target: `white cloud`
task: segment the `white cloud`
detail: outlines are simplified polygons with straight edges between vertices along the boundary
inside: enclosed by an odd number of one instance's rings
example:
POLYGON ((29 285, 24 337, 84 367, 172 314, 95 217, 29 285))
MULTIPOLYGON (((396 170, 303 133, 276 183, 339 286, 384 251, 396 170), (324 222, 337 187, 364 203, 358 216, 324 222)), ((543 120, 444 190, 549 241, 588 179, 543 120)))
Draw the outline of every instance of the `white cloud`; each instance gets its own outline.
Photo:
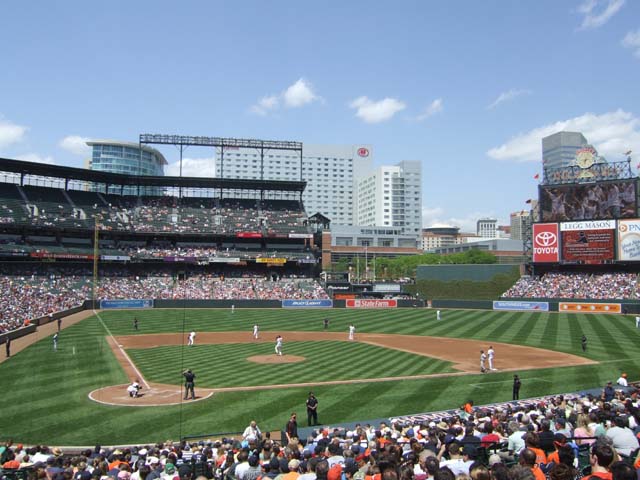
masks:
POLYGON ((596 149, 610 161, 622 160, 621 154, 630 149, 634 151, 640 151, 640 119, 628 112, 620 109, 599 115, 591 113, 545 125, 517 135, 498 147, 491 148, 486 154, 493 159, 520 162, 541 161, 541 142, 542 138, 560 131, 574 131, 581 132, 596 149))
MULTIPOLYGON (((187 177, 214 177, 215 173, 215 157, 210 157, 206 158, 183 158, 182 167, 182 176, 187 177)), ((165 171, 165 175, 170 176, 180 176, 180 163, 179 160, 166 166, 165 171)))
POLYGON ((583 15, 582 23, 579 29, 591 29, 600 27, 609 21, 625 4, 625 0, 585 0, 578 8, 578 12, 583 15))
POLYGON ((74 154, 84 156, 88 155, 90 152, 90 147, 85 143, 91 139, 75 135, 65 136, 59 143, 59 146, 64 149, 74 154))
POLYGON ((301 77, 299 80, 285 90, 282 95, 284 103, 287 107, 295 108, 303 106, 319 99, 319 97, 314 93, 312 85, 301 77))
POLYGON ((27 153, 14 156, 16 159, 21 160, 32 162, 47 164, 51 164, 52 165, 56 163, 52 156, 42 156, 38 154, 34 153, 27 153))
POLYGON ((389 120, 397 113, 405 109, 406 105, 402 101, 392 98, 385 98, 379 101, 373 101, 365 96, 361 96, 351 102, 349 106, 353 109, 356 109, 356 116, 358 117, 367 123, 378 123, 389 120))
POLYGON ((269 96, 266 96, 259 100, 258 103, 250 107, 250 112, 263 116, 267 115, 271 111, 277 109, 279 105, 279 101, 277 96, 273 95, 269 96))
POLYGON ((427 107, 424 112, 416 117, 417 121, 422 121, 434 115, 443 111, 443 102, 441 98, 439 98, 432 101, 427 107))
POLYGON ((23 140, 28 128, 24 126, 18 125, 6 120, 0 119, 0 148, 3 148, 23 140))
POLYGON ((622 45, 626 48, 632 49, 634 57, 640 58, 640 29, 634 32, 631 31, 627 33, 622 41, 622 45))
POLYGON ((492 109, 504 102, 510 101, 520 96, 524 95, 528 95, 532 93, 530 90, 524 89, 510 89, 509 91, 503 92, 489 105, 488 105, 487 109, 492 109))
POLYGON ((315 92, 311 83, 301 77, 293 84, 288 87, 281 93, 277 95, 268 95, 263 97, 255 104, 250 107, 250 112, 259 115, 264 116, 278 109, 283 105, 288 108, 298 108, 316 101, 322 100, 315 92))

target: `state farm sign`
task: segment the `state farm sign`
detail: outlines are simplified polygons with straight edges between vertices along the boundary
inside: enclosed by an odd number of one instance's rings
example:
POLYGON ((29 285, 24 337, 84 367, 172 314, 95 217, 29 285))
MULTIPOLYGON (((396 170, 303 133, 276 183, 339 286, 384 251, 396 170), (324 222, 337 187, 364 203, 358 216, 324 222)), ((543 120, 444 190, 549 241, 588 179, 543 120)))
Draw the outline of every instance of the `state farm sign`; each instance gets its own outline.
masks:
POLYGON ((393 299, 347 299, 345 305, 348 308, 397 308, 397 300, 393 299))
POLYGON ((558 224, 554 223, 548 223, 544 224, 533 224, 533 263, 555 263, 559 262, 559 245, 558 224))

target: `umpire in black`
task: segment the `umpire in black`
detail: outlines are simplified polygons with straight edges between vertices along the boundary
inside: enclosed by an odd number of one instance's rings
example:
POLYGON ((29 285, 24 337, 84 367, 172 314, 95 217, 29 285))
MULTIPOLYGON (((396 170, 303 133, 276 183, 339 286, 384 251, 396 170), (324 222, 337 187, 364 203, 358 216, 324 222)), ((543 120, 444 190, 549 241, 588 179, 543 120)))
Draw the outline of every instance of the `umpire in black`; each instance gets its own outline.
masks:
POLYGON ((189 368, 182 373, 185 379, 185 394, 184 399, 187 400, 189 396, 189 392, 191 395, 191 399, 194 400, 196 399, 194 390, 195 380, 195 375, 189 368))

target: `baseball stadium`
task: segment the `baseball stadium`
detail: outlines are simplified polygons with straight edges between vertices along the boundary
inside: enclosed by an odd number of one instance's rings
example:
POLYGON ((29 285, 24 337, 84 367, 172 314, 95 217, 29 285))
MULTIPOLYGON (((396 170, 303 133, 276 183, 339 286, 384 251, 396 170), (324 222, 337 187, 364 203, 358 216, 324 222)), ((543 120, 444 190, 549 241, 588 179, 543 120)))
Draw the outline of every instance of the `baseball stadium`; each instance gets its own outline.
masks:
MULTIPOLYGON (((593 413, 596 425, 620 417, 640 419, 633 381, 638 379, 639 250, 638 183, 627 162, 545 171, 539 190, 541 198, 525 243, 527 262, 517 266, 514 282, 494 296, 469 299, 464 282, 440 277, 438 295, 428 288, 434 281, 428 267, 419 266, 409 282, 391 278, 355 282, 349 272, 328 273, 323 233, 331 226, 305 210, 302 198, 306 182, 128 175, 0 158, 0 244, 2 341, 7 349, 0 365, 1 410, 0 437, 9 452, 14 442, 36 447, 43 456, 52 445, 70 453, 100 445, 113 455, 117 446, 140 458, 153 448, 194 452, 209 448, 243 448, 243 432, 253 420, 275 444, 288 445, 292 412, 297 412, 300 444, 313 444, 323 431, 343 440, 405 442, 454 433, 472 418, 482 436, 501 426, 499 440, 489 442, 499 451, 511 433, 500 424, 561 415, 563 425, 593 413), (317 425, 307 426, 307 400, 311 391, 317 399, 317 425), (595 207, 587 217, 581 204, 595 207)), ((234 139, 219 139, 228 148, 255 148, 256 142, 238 145, 234 139)), ((476 265, 467 270, 491 272, 493 265, 476 265)), ((302 151, 301 143, 272 145, 302 151)), ((625 453, 635 460, 636 448, 625 453)))

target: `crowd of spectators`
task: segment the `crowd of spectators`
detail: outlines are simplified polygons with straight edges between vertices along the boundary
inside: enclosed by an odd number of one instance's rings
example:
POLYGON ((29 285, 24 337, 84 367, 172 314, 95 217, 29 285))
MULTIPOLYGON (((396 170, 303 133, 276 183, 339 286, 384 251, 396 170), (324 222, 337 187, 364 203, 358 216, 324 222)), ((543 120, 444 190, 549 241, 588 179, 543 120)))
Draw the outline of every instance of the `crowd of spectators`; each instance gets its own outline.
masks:
POLYGON ((410 417, 388 420, 377 425, 359 424, 349 428, 325 426, 310 433, 306 438, 298 438, 296 429, 290 431, 290 419, 282 442, 277 441, 251 421, 244 433, 214 441, 171 442, 122 448, 95 448, 65 454, 61 449, 42 446, 26 447, 8 442, 0 448, 0 461, 4 475, 14 475, 22 469, 22 478, 57 480, 260 480, 576 480, 582 478, 593 480, 636 480, 640 467, 638 435, 640 428, 638 391, 632 388, 618 391, 607 402, 604 395, 560 395, 474 408, 471 401, 454 412, 419 421, 410 417))
MULTIPOLYGON (((110 276, 101 276, 95 288, 96 299, 192 299, 241 300, 324 299, 329 298, 325 291, 315 280, 308 278, 280 278, 276 280, 267 279, 263 276, 249 276, 233 278, 216 275, 198 274, 183 278, 177 278, 168 274, 155 273, 145 277, 130 276, 123 271, 113 271, 110 276)), ((37 272, 27 276, 5 275, 0 276, 0 333, 15 329, 34 319, 46 316, 51 313, 69 309, 82 304, 86 300, 92 298, 93 290, 93 281, 89 273, 83 270, 71 269, 53 274, 44 274, 37 272)))
POLYGON ((24 199, 13 190, 7 190, 4 198, 0 193, 0 223, 29 223, 37 226, 56 227, 71 227, 81 229, 93 228, 96 217, 103 230, 117 230, 150 233, 154 232, 234 234, 241 232, 253 232, 265 235, 272 233, 309 233, 304 208, 299 201, 283 200, 229 199, 164 196, 130 196, 106 195, 90 192, 65 192, 60 189, 28 186, 16 187, 26 193, 24 199))
POLYGON ((516 284, 504 293, 502 297, 515 298, 572 298, 595 299, 633 299, 640 298, 638 275, 634 273, 571 273, 552 272, 539 276, 522 276, 516 284))

